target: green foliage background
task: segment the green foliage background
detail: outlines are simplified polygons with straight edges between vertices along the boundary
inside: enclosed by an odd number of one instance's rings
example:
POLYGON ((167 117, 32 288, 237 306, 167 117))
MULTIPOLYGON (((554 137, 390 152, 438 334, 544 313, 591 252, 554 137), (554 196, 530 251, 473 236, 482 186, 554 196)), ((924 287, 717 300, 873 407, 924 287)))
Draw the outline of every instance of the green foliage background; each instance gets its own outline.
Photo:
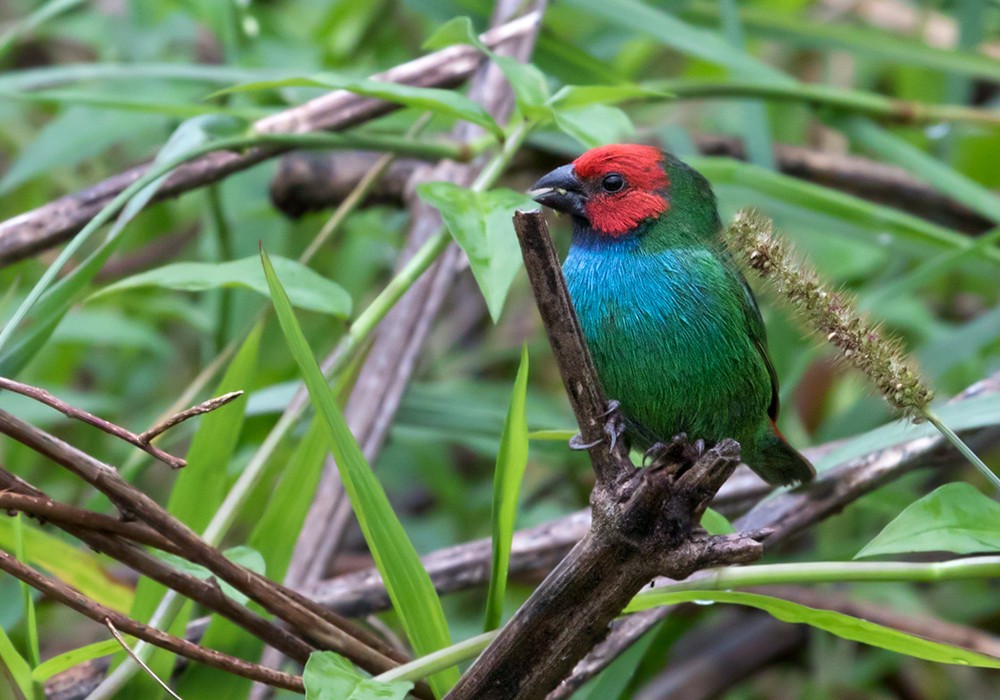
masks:
MULTIPOLYGON (((777 172, 774 143, 859 154, 902 167, 995 225, 1000 212, 993 188, 1000 186, 999 7, 974 0, 889 3, 924 22, 914 31, 881 29, 835 3, 788 0, 637 2, 565 0, 548 9, 533 61, 544 77, 507 68, 522 88, 520 109, 535 125, 501 184, 522 192, 541 171, 536 162, 567 161, 592 144, 625 140, 657 141, 687 159, 714 183, 724 219, 748 205, 762 209, 829 280, 851 291, 913 353, 940 397, 947 397, 1000 369, 999 254, 992 231, 974 239, 946 217, 931 221, 884 204, 876 190, 857 197, 777 172), (750 163, 697 154, 696 136, 723 134, 744 141, 750 163), (931 47, 918 29, 942 21, 956 33, 954 48, 931 47), (916 124, 890 119, 902 100, 928 106, 916 124), (596 91, 558 92, 565 85, 613 86, 596 91)), ((278 161, 270 161, 201 190, 152 206, 127 222, 110 265, 74 295, 50 339, 11 365, 18 339, 59 316, 49 307, 18 329, 0 355, 14 376, 138 432, 157 421, 230 343, 244 350, 224 365, 250 396, 211 429, 231 442, 223 448, 200 436, 197 420, 175 430, 161 443, 169 451, 209 460, 210 487, 190 486, 126 445, 15 395, 0 394, 1 407, 114 465, 194 527, 204 528, 254 457, 301 375, 274 317, 256 321, 271 306, 257 257, 260 245, 275 259, 311 352, 323 358, 389 280, 406 231, 406 212, 389 204, 358 209, 308 264, 316 277, 281 266, 299 258, 328 219, 328 211, 290 221, 274 208, 267 193, 278 161), (149 246, 166 240, 170 251, 149 258, 149 246)), ((173 134, 187 135, 183 146, 243 135, 246 122, 346 84, 421 55, 423 42, 451 18, 468 15, 477 29, 486 27, 491 5, 471 0, 271 1, 163 0, 128 3, 7 1, 0 6, 0 216, 3 221, 156 155, 173 134), (272 88, 222 92, 222 88, 265 81, 272 88)), ((525 402, 529 430, 564 429, 573 423, 523 275, 510 279, 511 238, 469 230, 469 218, 500 222, 522 200, 505 188, 474 195, 429 187, 421 195, 445 209, 453 234, 470 255, 489 307, 467 274, 435 328, 374 471, 418 553, 491 535, 494 474, 522 342, 532 360, 525 402)), ((986 697, 996 674, 924 661, 814 632, 807 650, 739 685, 729 696, 889 697, 890 680, 901 678, 935 696, 986 697)), ((785 408, 781 427, 792 443, 802 446, 858 436, 895 418, 859 375, 837 368, 832 350, 809 336, 763 293, 764 312, 785 408)), ((269 457, 221 544, 254 546, 271 576, 280 579, 311 494, 286 480, 314 483, 324 450, 317 430, 304 424, 269 457)), ((946 481, 965 479, 978 488, 953 491, 983 513, 984 481, 972 470, 915 473, 878 490, 769 557, 768 561, 848 561, 903 509, 946 481)), ((2 519, 0 547, 24 552, 36 565, 123 610, 148 618, 161 594, 49 528, 2 519)), ((857 598, 996 632, 1000 604, 988 578, 920 586, 904 583, 854 583, 848 591, 857 598)), ((585 459, 555 442, 533 441, 523 479, 515 526, 528 527, 584 507, 592 479, 585 459)), ((44 658, 107 636, 66 609, 41 601, 34 625, 15 581, 0 576, 0 623, 20 656, 31 658, 36 633, 44 658)), ((686 625, 711 626, 726 613, 714 606, 700 609, 695 620, 670 621, 597 682, 628 698, 661 669, 686 625)), ((105 510, 108 505, 33 452, 3 439, 0 463, 61 499, 105 510)), ((430 105, 433 115, 420 140, 445 135, 465 106, 420 103, 358 128, 366 136, 404 135, 430 105)), ((9 320, 55 257, 48 253, 0 269, 0 319, 9 320)), ((465 639, 481 631, 486 588, 442 598, 452 640, 465 639)), ((180 682, 185 698, 204 695, 220 677, 190 669, 180 682)), ((513 580, 505 593, 506 616, 531 592, 532 581, 513 580)), ((239 632, 219 624, 214 641, 240 649, 239 632)), ((353 364, 333 384, 341 404, 351 388, 353 364)), ((946 543, 968 524, 959 517, 942 525, 946 543)), ((957 551, 996 551, 996 528, 982 547, 957 551)), ((999 422, 995 406, 978 416, 979 424, 999 422)), ((98 249, 95 237, 71 261, 98 249)), ((981 456, 1000 468, 996 450, 981 456)), ((160 692, 144 682, 142 698, 160 692)), ((565 246, 567 225, 554 228, 565 246)), ((923 504, 922 518, 941 511, 923 504)), ((203 387, 187 403, 209 395, 203 387)))

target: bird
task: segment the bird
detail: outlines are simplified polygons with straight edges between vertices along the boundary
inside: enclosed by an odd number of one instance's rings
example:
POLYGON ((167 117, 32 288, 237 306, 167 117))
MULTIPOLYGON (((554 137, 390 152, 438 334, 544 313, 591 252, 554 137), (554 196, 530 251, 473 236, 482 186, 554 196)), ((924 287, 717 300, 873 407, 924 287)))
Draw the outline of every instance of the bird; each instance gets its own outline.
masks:
POLYGON ((714 193, 705 177, 673 155, 650 145, 616 144, 594 148, 540 178, 528 193, 537 203, 572 217, 572 241, 562 268, 574 309, 604 392, 616 402, 624 423, 624 437, 632 447, 653 451, 682 436, 710 445, 728 437, 740 443, 743 462, 772 486, 809 482, 815 475, 814 467, 778 431, 779 394, 777 376, 768 353, 765 326, 754 295, 722 240, 722 225, 714 193))

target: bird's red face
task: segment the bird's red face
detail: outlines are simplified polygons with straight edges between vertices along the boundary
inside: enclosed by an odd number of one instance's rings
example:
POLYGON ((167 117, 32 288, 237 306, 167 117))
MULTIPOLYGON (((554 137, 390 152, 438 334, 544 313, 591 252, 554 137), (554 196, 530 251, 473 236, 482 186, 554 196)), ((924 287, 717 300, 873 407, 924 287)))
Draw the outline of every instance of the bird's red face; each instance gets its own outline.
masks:
POLYGON ((586 219, 594 230, 601 234, 618 237, 635 230, 643 221, 658 217, 668 209, 667 190, 669 183, 662 152, 655 147, 640 145, 611 145, 593 149, 585 153, 570 164, 556 169, 539 180, 532 188, 531 193, 540 204, 586 219))

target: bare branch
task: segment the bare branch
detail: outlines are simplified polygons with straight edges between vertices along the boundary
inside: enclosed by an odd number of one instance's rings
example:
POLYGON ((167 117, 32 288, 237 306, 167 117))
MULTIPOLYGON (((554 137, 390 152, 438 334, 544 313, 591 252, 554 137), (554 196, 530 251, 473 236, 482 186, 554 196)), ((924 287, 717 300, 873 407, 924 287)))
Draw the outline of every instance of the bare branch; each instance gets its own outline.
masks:
MULTIPOLYGON (((321 615, 281 590, 267 579, 231 561, 143 493, 124 480, 114 468, 3 411, 0 411, 0 431, 70 470, 102 492, 128 517, 141 519, 173 541, 186 558, 207 568, 214 574, 296 629, 330 648, 342 653, 370 671, 381 672, 398 665, 392 657, 397 653, 372 634, 328 611, 321 615), (335 625, 331 621, 334 617, 340 621, 335 625)), ((115 546, 113 540, 103 543, 103 547, 115 546)))
POLYGON ((133 636, 156 646, 209 666, 279 688, 305 693, 301 677, 274 670, 209 649, 166 633, 135 620, 93 601, 61 582, 48 578, 17 560, 6 552, 0 551, 0 569, 23 581, 52 598, 102 624, 108 619, 118 628, 133 636))
POLYGON ((48 391, 6 378, 0 376, 0 390, 5 389, 29 397, 62 413, 68 417, 88 424, 141 449, 172 468, 177 469, 186 466, 186 460, 174 456, 142 440, 140 436, 124 428, 81 409, 74 407, 52 395, 48 391))

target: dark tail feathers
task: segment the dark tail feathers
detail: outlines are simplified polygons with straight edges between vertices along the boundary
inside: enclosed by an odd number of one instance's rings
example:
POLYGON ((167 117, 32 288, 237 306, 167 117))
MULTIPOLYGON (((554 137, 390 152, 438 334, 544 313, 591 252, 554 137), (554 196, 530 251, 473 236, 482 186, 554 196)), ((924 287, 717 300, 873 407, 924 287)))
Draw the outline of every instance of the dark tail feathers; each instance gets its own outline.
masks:
POLYGON ((815 470, 808 460, 777 434, 771 433, 761 442, 755 460, 747 462, 750 467, 767 482, 774 485, 787 485, 810 482, 815 476, 815 470))

